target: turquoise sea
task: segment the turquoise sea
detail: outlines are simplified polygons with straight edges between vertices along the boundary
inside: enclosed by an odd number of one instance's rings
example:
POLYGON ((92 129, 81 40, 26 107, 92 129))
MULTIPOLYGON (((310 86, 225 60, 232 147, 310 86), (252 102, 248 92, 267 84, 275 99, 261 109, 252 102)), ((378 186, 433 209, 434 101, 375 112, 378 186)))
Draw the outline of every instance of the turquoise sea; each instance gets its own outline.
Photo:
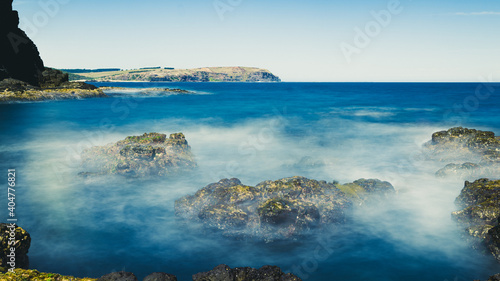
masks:
MULTIPOLYGON (((491 257, 472 250, 462 238, 459 228, 449 214, 456 209, 454 201, 465 183, 460 179, 437 179, 433 173, 444 165, 423 159, 420 150, 434 132, 457 126, 500 132, 500 84, 460 83, 98 83, 99 86, 154 87, 180 88, 195 92, 188 95, 142 96, 138 90, 109 91, 111 98, 23 103, 0 104, 0 170, 17 169, 17 215, 20 225, 31 233, 32 243, 29 253, 31 267, 46 272, 54 272, 82 277, 98 277, 109 272, 123 270, 133 272, 141 279, 149 273, 161 271, 177 275, 180 280, 190 280, 191 274, 209 270, 218 265, 261 267, 268 264, 280 266, 284 271, 295 273, 304 280, 419 280, 451 281, 481 279, 500 272, 500 265, 491 257), (299 241, 269 243, 226 238, 185 224, 174 216, 174 201, 220 179, 236 177, 248 185, 297 175, 319 180, 349 182, 362 178, 376 178, 391 182, 398 191, 398 196, 373 208, 359 208, 353 216, 353 223, 332 232, 299 241), (185 133, 199 167, 188 176, 166 179, 129 180, 117 176, 85 180, 77 176, 80 171, 79 154, 85 148, 115 142, 131 135, 139 135, 146 132, 185 133)), ((7 200, 5 195, 3 201, 2 221, 7 220, 7 200)))

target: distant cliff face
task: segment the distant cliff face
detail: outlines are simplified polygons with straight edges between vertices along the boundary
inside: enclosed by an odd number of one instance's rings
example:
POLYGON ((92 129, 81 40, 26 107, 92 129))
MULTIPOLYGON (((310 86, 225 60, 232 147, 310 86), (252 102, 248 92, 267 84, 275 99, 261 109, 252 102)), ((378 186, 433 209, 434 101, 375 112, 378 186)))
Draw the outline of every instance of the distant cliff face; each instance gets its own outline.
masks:
POLYGON ((36 46, 19 27, 19 17, 17 11, 13 11, 12 4, 13 0, 1 0, 0 5, 0 80, 7 78, 12 78, 23 81, 35 86, 39 86, 42 78, 42 73, 44 69, 44 65, 36 46))
POLYGON ((71 71, 71 79, 76 80, 99 81, 140 81, 163 82, 281 82, 281 79, 266 69, 251 67, 203 67, 205 68, 187 69, 153 68, 113 71, 103 72, 100 71, 92 72, 83 70, 83 72, 71 71))

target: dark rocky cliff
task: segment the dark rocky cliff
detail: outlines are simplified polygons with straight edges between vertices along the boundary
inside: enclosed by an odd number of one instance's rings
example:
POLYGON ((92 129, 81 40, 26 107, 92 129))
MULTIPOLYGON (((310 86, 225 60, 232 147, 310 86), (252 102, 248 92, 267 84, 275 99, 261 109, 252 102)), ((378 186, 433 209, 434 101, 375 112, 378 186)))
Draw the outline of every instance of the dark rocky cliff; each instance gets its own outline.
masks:
POLYGON ((12 78, 23 81, 35 86, 39 86, 42 78, 42 73, 44 70, 44 64, 39 54, 37 47, 19 27, 19 17, 17 11, 13 11, 12 4, 13 0, 2 0, 0 4, 0 80, 7 78, 12 78))

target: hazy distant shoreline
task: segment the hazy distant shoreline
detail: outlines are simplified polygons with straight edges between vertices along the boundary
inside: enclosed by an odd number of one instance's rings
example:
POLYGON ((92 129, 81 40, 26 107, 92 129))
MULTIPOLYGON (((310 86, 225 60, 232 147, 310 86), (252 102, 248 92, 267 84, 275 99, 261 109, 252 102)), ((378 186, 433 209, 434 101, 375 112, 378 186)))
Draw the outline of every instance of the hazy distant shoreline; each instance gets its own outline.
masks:
POLYGON ((281 79, 266 69, 251 67, 241 67, 209 67, 190 69, 181 69, 154 67, 150 68, 143 68, 127 70, 109 69, 61 69, 68 74, 71 81, 100 82, 281 82, 281 79))

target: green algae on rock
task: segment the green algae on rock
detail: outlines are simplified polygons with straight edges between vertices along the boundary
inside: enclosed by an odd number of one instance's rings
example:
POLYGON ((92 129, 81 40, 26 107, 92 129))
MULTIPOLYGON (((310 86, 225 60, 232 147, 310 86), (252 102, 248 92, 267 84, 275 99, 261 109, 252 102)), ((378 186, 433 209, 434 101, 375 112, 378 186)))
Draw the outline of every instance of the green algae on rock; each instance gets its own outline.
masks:
POLYGON ((8 256, 11 252, 10 249, 11 247, 15 248, 15 268, 23 268, 25 269, 29 267, 29 259, 27 255, 29 249, 31 244, 31 238, 28 232, 20 227, 13 225, 15 228, 11 227, 10 228, 11 224, 0 223, 0 246, 1 244, 0 253, 0 271, 6 271, 12 267, 8 264, 9 260, 8 256), (15 232, 15 240, 8 240, 11 236, 11 232, 15 232), (9 241, 15 241, 13 245, 10 244, 9 241))
POLYGON ((80 99, 87 98, 108 97, 102 90, 92 85, 80 82, 53 82, 47 81, 48 85, 57 85, 56 87, 44 88, 35 87, 25 82, 9 78, 0 81, 0 102, 31 101, 61 100, 64 99, 80 99))
POLYGON ((98 280, 94 278, 78 278, 71 276, 64 276, 59 274, 51 273, 42 273, 37 270, 15 269, 14 272, 0 273, 0 280, 7 281, 94 281, 98 280))
POLYGON ((500 261, 500 229, 499 225, 500 211, 500 180, 479 179, 471 183, 467 181, 461 193, 456 199, 455 204, 463 209, 452 213, 453 218, 465 227, 465 231, 476 249, 482 245, 486 245, 492 254, 500 261))
POLYGON ((86 176, 95 175, 115 174, 133 177, 162 176, 170 176, 191 170, 196 167, 196 164, 189 145, 182 133, 171 134, 168 140, 165 134, 153 133, 146 133, 140 136, 130 136, 116 143, 103 146, 97 146, 83 151, 81 156, 82 160, 82 165, 85 172, 79 173, 86 176))
POLYGON ((296 176, 273 181, 268 180, 260 183, 254 187, 242 184, 238 179, 223 179, 216 183, 210 184, 191 195, 178 199, 175 203, 176 215, 185 219, 198 221, 210 228, 220 230, 224 235, 242 237, 255 237, 268 241, 279 239, 292 239, 321 227, 346 223, 348 214, 354 204, 362 204, 375 195, 384 196, 395 193, 394 189, 390 183, 377 180, 368 180, 362 179, 352 183, 344 185, 322 181, 318 181, 296 176))

